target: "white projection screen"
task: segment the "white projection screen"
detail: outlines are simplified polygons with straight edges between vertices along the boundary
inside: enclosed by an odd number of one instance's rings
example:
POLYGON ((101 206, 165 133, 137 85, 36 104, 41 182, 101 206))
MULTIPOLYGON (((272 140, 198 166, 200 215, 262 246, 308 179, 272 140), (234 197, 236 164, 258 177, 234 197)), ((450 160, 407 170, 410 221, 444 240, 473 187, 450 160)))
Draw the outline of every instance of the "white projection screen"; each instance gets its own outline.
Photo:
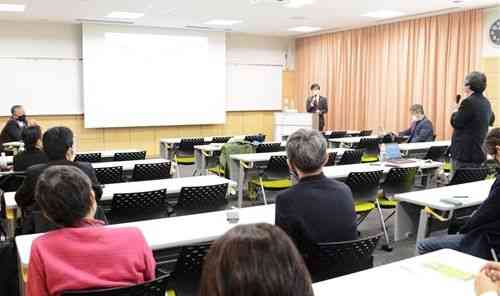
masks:
POLYGON ((83 76, 85 127, 90 128, 215 124, 225 123, 226 71, 225 33, 217 32, 198 32, 182 30, 141 28, 135 27, 83 24, 83 76))

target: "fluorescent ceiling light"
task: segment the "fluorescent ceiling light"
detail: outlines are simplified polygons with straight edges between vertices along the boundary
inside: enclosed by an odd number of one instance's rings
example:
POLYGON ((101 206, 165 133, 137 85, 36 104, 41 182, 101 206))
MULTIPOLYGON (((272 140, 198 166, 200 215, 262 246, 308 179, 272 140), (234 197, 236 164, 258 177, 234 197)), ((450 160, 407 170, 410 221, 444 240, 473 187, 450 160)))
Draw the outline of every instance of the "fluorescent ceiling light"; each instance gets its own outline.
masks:
POLYGON ((287 31, 292 31, 296 32, 307 33, 321 30, 323 28, 318 27, 306 26, 299 26, 297 27, 291 28, 287 31))
POLYGON ((240 20, 218 19, 213 19, 215 20, 211 20, 204 23, 206 25, 226 26, 230 26, 236 24, 244 22, 240 20))
POLYGON ((381 19, 394 18, 399 17, 405 15, 405 13, 397 11, 387 10, 377 10, 379 11, 375 11, 364 14, 361 16, 368 17, 381 19))
POLYGON ((0 11, 5 12, 23 12, 25 9, 25 5, 13 4, 0 4, 0 11))
POLYGON ((107 15, 108 18, 125 19, 136 19, 140 18, 144 16, 144 13, 127 12, 123 11, 114 11, 107 15))
POLYGON ((290 8, 298 8, 302 7, 306 5, 310 5, 314 3, 314 0, 291 0, 289 3, 284 5, 285 7, 290 8))

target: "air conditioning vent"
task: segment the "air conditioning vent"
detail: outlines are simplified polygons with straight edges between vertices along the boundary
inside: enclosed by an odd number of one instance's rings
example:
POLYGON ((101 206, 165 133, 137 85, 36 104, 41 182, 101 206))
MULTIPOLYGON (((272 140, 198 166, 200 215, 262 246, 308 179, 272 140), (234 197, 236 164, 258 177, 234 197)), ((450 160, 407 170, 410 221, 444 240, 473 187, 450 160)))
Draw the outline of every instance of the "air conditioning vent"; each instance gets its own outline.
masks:
POLYGON ((80 23, 86 23, 105 24, 110 24, 129 25, 134 24, 134 22, 130 21, 118 21, 103 19, 86 19, 80 18, 75 20, 80 23))

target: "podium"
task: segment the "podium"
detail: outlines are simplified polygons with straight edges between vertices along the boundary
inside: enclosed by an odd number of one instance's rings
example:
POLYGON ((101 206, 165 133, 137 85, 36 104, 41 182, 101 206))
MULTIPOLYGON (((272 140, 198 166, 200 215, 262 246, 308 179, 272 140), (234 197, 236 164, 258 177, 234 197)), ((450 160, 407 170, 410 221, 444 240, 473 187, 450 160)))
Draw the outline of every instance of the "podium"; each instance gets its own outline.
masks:
POLYGON ((314 129, 318 130, 319 124, 319 113, 310 113, 288 112, 275 112, 274 115, 274 141, 280 142, 285 140, 293 133, 299 129, 303 128, 310 129, 314 129))

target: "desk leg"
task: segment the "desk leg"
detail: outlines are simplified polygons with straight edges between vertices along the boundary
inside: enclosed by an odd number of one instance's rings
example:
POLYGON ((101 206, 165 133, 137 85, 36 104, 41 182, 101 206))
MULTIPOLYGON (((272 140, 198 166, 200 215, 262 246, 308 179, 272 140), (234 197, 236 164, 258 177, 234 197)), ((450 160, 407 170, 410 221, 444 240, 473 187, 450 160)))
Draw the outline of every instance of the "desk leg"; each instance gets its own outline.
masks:
POLYGON ((203 153, 199 149, 195 149, 194 151, 195 159, 195 169, 194 174, 195 176, 197 172, 200 175, 206 175, 205 170, 206 172, 206 160, 203 153))
POLYGON ((166 144, 162 142, 160 142, 160 157, 166 159, 167 159, 167 157, 166 144))
POLYGON ((413 235, 417 232, 420 207, 407 203, 403 202, 399 202, 396 207, 395 223, 394 232, 394 240, 397 241, 404 240, 413 235))
POLYGON ((8 238, 13 238, 15 235, 15 227, 17 215, 17 209, 6 209, 7 226, 7 230, 6 230, 8 238))
MULTIPOLYGON (((418 230, 416 242, 417 247, 418 243, 427 237, 428 227, 429 214, 423 209, 420 212, 420 214, 418 230)), ((415 254, 418 255, 418 252, 416 248, 415 250, 415 254)))
POLYGON ((238 180, 238 207, 241 208, 242 208, 243 198, 243 194, 245 182, 245 169, 244 167, 240 165, 239 169, 238 180))

